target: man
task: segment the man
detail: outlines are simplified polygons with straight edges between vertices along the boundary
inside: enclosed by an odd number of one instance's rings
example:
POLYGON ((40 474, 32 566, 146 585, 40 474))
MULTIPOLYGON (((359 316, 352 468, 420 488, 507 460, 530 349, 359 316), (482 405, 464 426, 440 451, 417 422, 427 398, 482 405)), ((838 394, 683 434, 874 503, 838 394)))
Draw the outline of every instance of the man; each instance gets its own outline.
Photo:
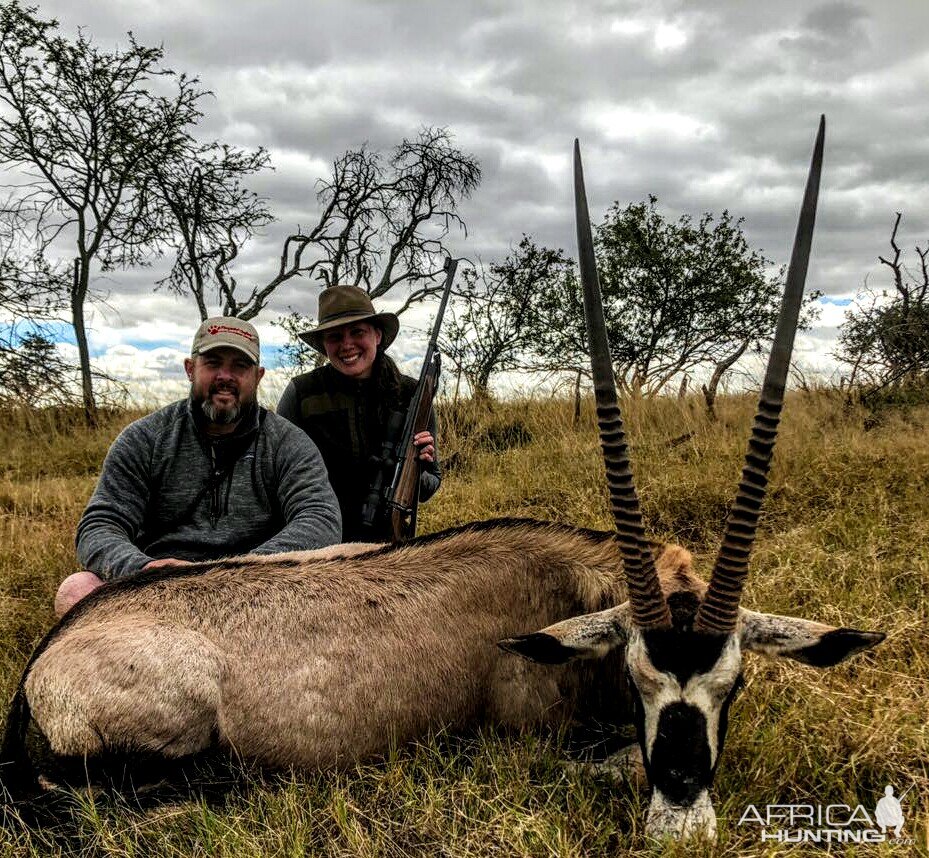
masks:
POLYGON ((317 447, 293 424, 257 406, 257 389, 265 370, 259 365, 259 339, 253 325, 233 317, 218 317, 203 321, 192 342, 191 357, 184 360, 191 395, 127 426, 110 447, 97 486, 79 522, 76 538, 78 559, 86 570, 70 576, 60 586, 54 605, 59 616, 105 581, 132 575, 143 570, 247 553, 265 554, 322 547, 339 542, 341 534, 340 510, 317 447))

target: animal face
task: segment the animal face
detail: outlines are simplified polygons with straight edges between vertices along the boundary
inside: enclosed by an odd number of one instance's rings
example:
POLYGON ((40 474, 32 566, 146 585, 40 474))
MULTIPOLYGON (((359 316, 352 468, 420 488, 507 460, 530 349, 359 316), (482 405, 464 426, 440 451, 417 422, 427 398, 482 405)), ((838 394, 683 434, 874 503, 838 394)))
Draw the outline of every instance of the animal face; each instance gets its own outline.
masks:
POLYGON ((694 594, 706 585, 690 572, 692 591, 666 595, 674 622, 670 629, 642 630, 632 621, 629 603, 604 611, 569 619, 528 635, 501 641, 501 647, 535 661, 558 665, 575 659, 602 657, 617 646, 625 647, 625 664, 632 681, 638 739, 648 778, 653 790, 645 831, 652 836, 685 836, 698 832, 711 836, 716 832, 716 819, 709 791, 724 744, 730 707, 742 684, 742 652, 746 650, 776 657, 787 657, 819 667, 828 667, 883 640, 884 634, 836 628, 800 619, 740 610, 738 629, 729 635, 694 631, 693 624, 700 599, 694 594))
POLYGON ((735 695, 741 675, 741 655, 736 638, 672 631, 644 634, 636 629, 630 635, 626 648, 626 664, 634 686, 637 731, 646 771, 654 789, 648 827, 651 833, 663 833, 668 830, 683 832, 691 828, 715 829, 715 816, 707 794, 725 737, 729 705, 735 695), (673 812, 674 808, 687 808, 681 812, 673 812))

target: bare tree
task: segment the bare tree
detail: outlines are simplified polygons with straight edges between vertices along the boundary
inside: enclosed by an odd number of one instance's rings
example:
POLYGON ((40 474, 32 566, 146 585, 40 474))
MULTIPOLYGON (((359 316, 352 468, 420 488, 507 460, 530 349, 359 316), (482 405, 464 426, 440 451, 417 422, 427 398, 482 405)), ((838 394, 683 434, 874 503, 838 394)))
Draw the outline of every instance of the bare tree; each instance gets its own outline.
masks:
POLYGON ((254 288, 244 298, 236 292, 238 283, 230 268, 241 248, 258 230, 273 220, 265 200, 243 186, 243 178, 268 167, 269 155, 263 148, 249 152, 220 143, 196 144, 192 142, 173 159, 159 159, 151 163, 155 194, 165 205, 149 209, 153 217, 168 215, 168 220, 153 231, 164 233, 175 258, 170 274, 158 282, 177 294, 193 296, 202 320, 214 315, 207 306, 214 292, 222 314, 252 319, 263 307, 270 293, 254 288))
POLYGON ((98 262, 104 270, 138 263, 149 253, 156 238, 149 229, 153 220, 145 216, 151 200, 151 175, 146 167, 160 158, 169 159, 188 142, 187 128, 201 116, 196 106, 202 94, 195 80, 161 67, 163 49, 143 47, 128 33, 128 47, 110 52, 99 49, 82 32, 72 41, 56 34, 57 21, 37 18, 35 7, 23 7, 15 0, 0 7, 0 126, 0 160, 25 172, 25 183, 14 189, 36 204, 43 251, 71 240, 76 256, 75 273, 67 293, 80 361, 85 419, 93 423, 96 409, 84 315, 93 264, 98 262))
POLYGON ((893 254, 891 258, 879 256, 879 261, 889 269, 892 276, 893 290, 875 291, 866 284, 859 294, 856 302, 849 310, 840 331, 837 358, 851 365, 850 385, 865 383, 872 387, 872 392, 903 382, 924 378, 929 371, 929 272, 927 265, 929 247, 922 249, 916 244, 915 251, 919 261, 917 274, 907 270, 901 261, 901 249, 896 238, 903 214, 897 212, 890 239, 893 254))
POLYGON ((432 283, 441 274, 447 253, 442 242, 453 226, 465 227, 458 213, 459 202, 470 195, 480 182, 481 170, 476 158, 454 147, 451 133, 444 128, 423 128, 415 139, 404 139, 386 159, 364 147, 346 153, 334 163, 332 179, 319 183, 318 194, 324 212, 311 236, 290 236, 296 253, 305 237, 323 252, 314 272, 329 286, 345 282, 364 287, 374 299, 403 284, 411 291, 400 311, 439 288, 432 283))
MULTIPOLYGON (((333 162, 331 175, 317 183, 318 215, 311 229, 299 229, 285 238, 276 273, 261 286, 250 286, 243 296, 232 266, 245 242, 272 219, 264 201, 243 187, 240 179, 269 165, 264 150, 248 153, 215 144, 186 155, 160 172, 159 187, 176 222, 175 265, 167 282, 175 291, 192 293, 203 316, 207 311, 206 290, 212 284, 217 290, 222 313, 250 319, 259 313, 282 284, 298 276, 320 281, 326 287, 337 284, 360 285, 375 299, 400 286, 408 286, 408 295, 399 312, 437 290, 436 279, 447 255, 443 242, 453 226, 465 227, 457 208, 480 182, 480 168, 474 157, 457 149, 447 128, 423 128, 415 139, 405 139, 387 156, 364 145, 344 153, 333 162)), ((293 318, 286 316, 280 322, 286 328, 293 318)))

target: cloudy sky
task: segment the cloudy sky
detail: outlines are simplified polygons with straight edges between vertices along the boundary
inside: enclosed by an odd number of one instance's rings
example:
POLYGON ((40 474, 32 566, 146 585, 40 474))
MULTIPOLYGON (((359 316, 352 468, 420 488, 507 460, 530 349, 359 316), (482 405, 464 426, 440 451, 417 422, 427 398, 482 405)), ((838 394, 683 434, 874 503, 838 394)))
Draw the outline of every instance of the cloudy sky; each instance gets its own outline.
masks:
MULTIPOLYGON (((599 219, 614 199, 624 204, 656 194, 667 216, 727 209, 743 218, 749 241, 777 263, 787 261, 818 115, 827 115, 825 170, 808 286, 827 293, 819 328, 797 342, 805 366, 829 376, 836 366, 829 354, 846 305, 867 278, 873 286, 890 282, 876 256, 886 253, 896 210, 905 213, 898 239, 909 257, 929 240, 929 4, 923 0, 782 0, 778 3, 743 0, 591 0, 584 2, 461 0, 455 3, 264 0, 107 0, 38 0, 41 14, 58 18, 66 34, 80 26, 104 48, 124 44, 127 29, 145 44, 163 44, 169 66, 198 76, 215 95, 206 102, 202 136, 269 150, 275 169, 251 184, 267 198, 278 222, 248 248, 237 271, 241 283, 264 283, 272 276, 284 234, 314 220, 314 183, 343 150, 363 143, 386 150, 425 125, 449 127, 459 147, 477 155, 484 180, 462 211, 469 235, 452 235, 453 254, 487 261, 503 256, 524 232, 574 255, 570 159, 573 137, 581 138, 592 217, 599 219)), ((91 344, 99 364, 161 396, 175 380, 197 318, 193 302, 152 291, 157 269, 112 274, 96 283, 110 298, 92 314, 91 344)), ((264 323, 289 306, 313 315, 318 287, 292 280, 259 320, 264 323)), ((263 323, 258 325, 269 346, 282 341, 281 333, 263 323)), ((413 354, 413 343, 401 339, 399 352, 413 354)))

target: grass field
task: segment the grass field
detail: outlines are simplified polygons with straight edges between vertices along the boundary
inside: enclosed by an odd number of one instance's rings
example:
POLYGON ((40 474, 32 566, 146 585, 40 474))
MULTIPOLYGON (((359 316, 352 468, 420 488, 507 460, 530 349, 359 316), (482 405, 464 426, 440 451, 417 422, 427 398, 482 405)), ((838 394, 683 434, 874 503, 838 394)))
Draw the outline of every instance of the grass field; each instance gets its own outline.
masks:
MULTIPOLYGON (((558 737, 496 735, 493 731, 429 737, 349 772, 267 775, 219 800, 166 804, 142 811, 128 795, 120 800, 75 794, 69 841, 47 829, 30 833, 12 825, 0 831, 0 855, 84 854, 122 856, 385 855, 505 856, 708 855, 742 856, 823 854, 825 846, 793 846, 760 841, 758 826, 736 825, 748 804, 862 804, 871 814, 887 783, 899 794, 915 783, 903 804, 910 844, 832 846, 829 855, 929 855, 929 407, 886 412, 877 419, 843 404, 837 393, 794 393, 787 402, 763 522, 743 603, 748 607, 888 633, 880 647, 828 671, 748 655, 745 659, 746 688, 733 707, 728 743, 713 788, 721 835, 717 844, 665 844, 657 847, 642 835, 647 793, 563 766, 558 737)), ((446 408, 439 429, 443 455, 450 466, 441 491, 422 509, 421 533, 500 515, 527 516, 610 530, 611 526, 590 402, 574 430, 569 402, 541 401, 496 405, 492 411, 446 408)), ((133 414, 110 415, 93 433, 64 418, 39 414, 4 417, 0 489, 0 690, 8 700, 32 647, 52 623, 51 599, 59 579, 75 568, 72 535, 108 444, 133 414)), ((720 422, 708 423, 697 400, 632 403, 624 407, 639 491, 650 536, 687 545, 707 574, 737 480, 754 405, 751 398, 732 397, 719 403, 720 422)))

